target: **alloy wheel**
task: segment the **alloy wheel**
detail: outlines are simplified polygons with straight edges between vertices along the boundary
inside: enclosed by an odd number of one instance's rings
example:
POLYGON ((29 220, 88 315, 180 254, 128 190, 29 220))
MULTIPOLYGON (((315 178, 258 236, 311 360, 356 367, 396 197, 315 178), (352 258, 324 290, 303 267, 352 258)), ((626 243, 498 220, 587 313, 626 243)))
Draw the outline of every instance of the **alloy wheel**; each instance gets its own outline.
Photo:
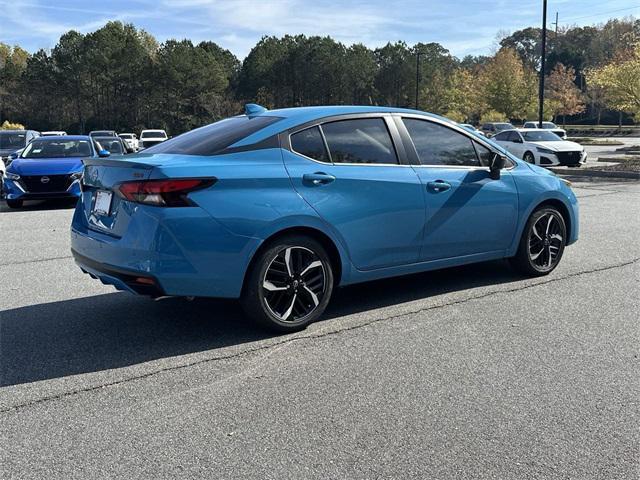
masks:
POLYGON ((540 271, 545 271, 553 269, 559 260, 564 240, 564 230, 560 219, 557 213, 549 211, 539 217, 533 224, 529 235, 528 248, 529 257, 532 264, 540 271))
POLYGON ((262 282, 262 290, 265 303, 270 312, 280 320, 284 322, 295 323, 311 314, 321 302, 326 290, 326 276, 325 267, 317 254, 307 248, 299 246, 290 246, 279 251, 269 264, 265 272, 262 282))

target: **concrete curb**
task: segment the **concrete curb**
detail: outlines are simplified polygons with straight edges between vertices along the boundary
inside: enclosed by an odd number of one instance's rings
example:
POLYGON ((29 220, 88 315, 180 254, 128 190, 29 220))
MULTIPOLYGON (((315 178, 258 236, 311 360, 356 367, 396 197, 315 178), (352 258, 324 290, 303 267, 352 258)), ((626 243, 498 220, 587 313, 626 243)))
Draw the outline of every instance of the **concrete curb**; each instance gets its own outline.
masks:
POLYGON ((550 170, 559 175, 570 176, 600 177, 605 178, 635 179, 640 180, 640 172, 619 171, 599 170, 592 168, 587 169, 575 168, 549 167, 550 170))

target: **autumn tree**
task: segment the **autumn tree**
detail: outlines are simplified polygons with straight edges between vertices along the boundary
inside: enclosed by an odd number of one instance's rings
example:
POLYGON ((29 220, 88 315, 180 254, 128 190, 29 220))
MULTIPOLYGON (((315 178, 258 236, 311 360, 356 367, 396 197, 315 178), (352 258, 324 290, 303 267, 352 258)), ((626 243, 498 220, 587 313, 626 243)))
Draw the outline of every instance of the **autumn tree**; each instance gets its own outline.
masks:
POLYGON ((611 108, 620 111, 628 112, 636 115, 640 114, 640 45, 637 45, 632 55, 628 58, 617 59, 610 63, 602 67, 594 69, 588 72, 587 77, 589 83, 601 88, 604 94, 606 104, 611 108))
POLYGON ((563 126, 565 122, 566 115, 572 115, 583 112, 585 108, 582 93, 574 83, 575 77, 575 70, 571 67, 567 67, 559 62, 546 80, 546 96, 551 102, 552 111, 555 116, 562 115, 563 119, 563 126))
POLYGON ((529 106, 535 100, 536 90, 536 76, 534 71, 525 66, 514 50, 507 48, 502 48, 482 71, 479 82, 486 101, 490 109, 500 112, 508 119, 521 118, 525 117, 529 106))

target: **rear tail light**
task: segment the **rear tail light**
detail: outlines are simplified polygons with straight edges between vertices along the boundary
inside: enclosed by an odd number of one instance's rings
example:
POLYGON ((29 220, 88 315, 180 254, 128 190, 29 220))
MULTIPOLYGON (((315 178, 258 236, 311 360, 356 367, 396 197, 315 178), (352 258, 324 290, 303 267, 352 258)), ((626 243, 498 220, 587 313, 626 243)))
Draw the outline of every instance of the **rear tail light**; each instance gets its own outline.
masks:
POLYGON ((216 182, 216 178, 211 178, 201 179, 197 178, 195 179, 174 179, 152 180, 125 182, 120 184, 116 190, 117 194, 128 201, 150 205, 168 207, 182 207, 195 205, 188 199, 188 194, 194 191, 200 190, 211 186, 216 182))

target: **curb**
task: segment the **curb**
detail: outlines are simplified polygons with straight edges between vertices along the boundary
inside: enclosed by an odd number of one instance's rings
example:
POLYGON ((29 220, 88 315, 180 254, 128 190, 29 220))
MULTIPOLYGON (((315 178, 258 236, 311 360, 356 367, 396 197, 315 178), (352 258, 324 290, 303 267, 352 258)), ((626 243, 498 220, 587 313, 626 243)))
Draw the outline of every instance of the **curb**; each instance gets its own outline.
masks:
POLYGON ((633 179, 640 180, 640 172, 598 170, 591 168, 587 169, 573 168, 549 167, 550 170, 559 175, 572 176, 598 177, 609 178, 633 179))

